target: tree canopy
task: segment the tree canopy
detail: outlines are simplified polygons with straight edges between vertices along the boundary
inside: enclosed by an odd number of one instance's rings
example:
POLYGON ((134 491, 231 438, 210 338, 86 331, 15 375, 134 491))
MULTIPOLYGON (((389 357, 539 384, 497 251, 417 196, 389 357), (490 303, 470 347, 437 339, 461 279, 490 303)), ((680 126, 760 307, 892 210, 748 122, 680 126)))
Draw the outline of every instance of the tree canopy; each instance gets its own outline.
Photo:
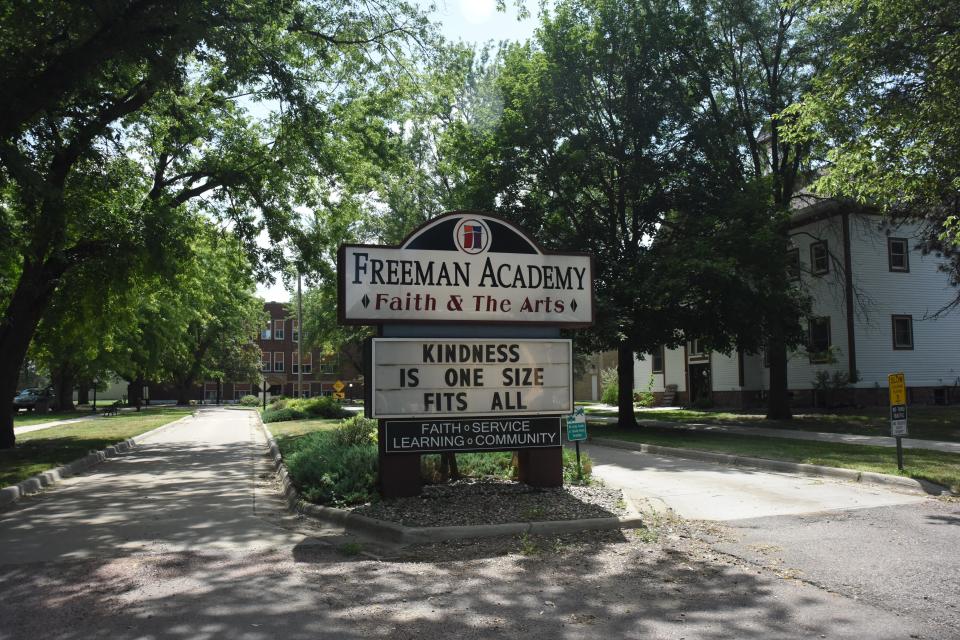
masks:
MULTIPOLYGON (((895 218, 925 219, 929 223, 927 248, 953 256, 960 241, 960 112, 960 4, 950 0, 823 0, 817 4, 816 26, 844 33, 828 63, 816 73, 811 89, 784 113, 794 140, 817 145, 823 162, 816 188, 826 196, 848 198, 875 208, 895 218)), ((954 259, 953 282, 960 284, 960 260, 954 259)))
MULTIPOLYGON (((391 1, 374 5, 305 0, 237 2, 125 2, 19 4, 0 14, 0 43, 5 63, 0 75, 9 96, 0 109, 0 188, 3 226, 9 233, 2 260, 11 267, 2 284, 4 313, 0 333, 0 393, 12 397, 21 363, 36 329, 57 290, 69 284, 82 265, 101 260, 119 270, 142 257, 149 268, 161 274, 188 251, 191 215, 202 214, 209 224, 229 228, 250 255, 253 267, 262 278, 284 260, 284 246, 303 243, 297 211, 314 205, 335 192, 359 140, 365 147, 369 124, 351 115, 352 96, 342 88, 343 78, 353 78, 354 92, 368 78, 373 81, 397 72, 394 62, 401 48, 418 37, 426 24, 406 3, 391 1)), ((10 447, 14 441, 9 412, 0 413, 0 446, 10 447)))

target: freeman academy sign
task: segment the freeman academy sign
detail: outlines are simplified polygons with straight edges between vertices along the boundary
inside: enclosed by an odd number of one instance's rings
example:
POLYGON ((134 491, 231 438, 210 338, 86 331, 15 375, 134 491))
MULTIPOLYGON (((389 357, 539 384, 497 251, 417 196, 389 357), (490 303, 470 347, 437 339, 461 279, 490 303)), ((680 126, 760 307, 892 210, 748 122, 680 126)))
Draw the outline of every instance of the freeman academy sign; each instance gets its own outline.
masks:
POLYGON ((338 309, 340 322, 346 324, 419 323, 530 323, 569 327, 586 327, 593 323, 592 259, 587 254, 557 254, 544 252, 510 223, 487 214, 455 212, 434 219, 413 233, 398 247, 355 245, 341 245, 338 257, 339 296, 338 309))

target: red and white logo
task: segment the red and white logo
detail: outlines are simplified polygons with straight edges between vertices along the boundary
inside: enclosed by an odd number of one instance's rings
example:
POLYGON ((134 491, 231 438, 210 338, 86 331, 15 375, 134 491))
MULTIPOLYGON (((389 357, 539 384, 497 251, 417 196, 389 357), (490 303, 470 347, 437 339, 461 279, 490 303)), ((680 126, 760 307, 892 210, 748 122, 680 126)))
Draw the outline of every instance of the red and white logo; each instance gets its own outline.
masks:
POLYGON ((488 249, 491 241, 491 234, 488 225, 482 220, 474 218, 465 218, 459 222, 455 228, 454 235, 455 245, 462 251, 469 254, 478 254, 488 249))

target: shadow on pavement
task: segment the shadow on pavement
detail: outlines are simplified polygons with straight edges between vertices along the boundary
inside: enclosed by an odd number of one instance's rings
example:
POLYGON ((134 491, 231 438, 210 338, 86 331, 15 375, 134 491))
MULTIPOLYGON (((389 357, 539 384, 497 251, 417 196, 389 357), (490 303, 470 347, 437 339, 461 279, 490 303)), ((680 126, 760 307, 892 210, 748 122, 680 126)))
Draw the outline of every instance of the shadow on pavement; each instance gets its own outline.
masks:
MULTIPOLYGON (((775 579, 647 545, 628 545, 618 533, 587 542, 545 547, 533 555, 474 553, 384 562, 346 557, 325 545, 303 544, 290 551, 260 551, 249 555, 187 552, 17 567, 0 578, 5 597, 0 605, 5 637, 92 638, 437 638, 587 638, 694 637, 706 639, 735 638, 857 637, 864 627, 854 627, 847 608, 812 590, 809 596, 786 603, 775 579)), ((877 627, 869 637, 896 637, 877 627)))

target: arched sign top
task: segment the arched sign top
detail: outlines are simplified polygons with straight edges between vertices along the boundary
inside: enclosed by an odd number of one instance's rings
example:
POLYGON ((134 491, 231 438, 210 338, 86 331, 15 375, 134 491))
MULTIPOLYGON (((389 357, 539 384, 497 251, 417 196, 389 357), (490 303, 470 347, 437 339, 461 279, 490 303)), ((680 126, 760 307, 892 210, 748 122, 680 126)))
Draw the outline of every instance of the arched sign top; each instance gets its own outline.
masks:
POLYGON ((520 229, 506 221, 486 213, 467 211, 456 211, 434 218, 410 234, 399 246, 342 245, 338 257, 338 317, 342 324, 422 323, 499 323, 583 327, 593 324, 592 256, 578 253, 553 253, 544 251, 520 229))
POLYGON ((399 246, 404 249, 415 250, 420 249, 458 251, 473 255, 489 252, 500 253, 513 253, 542 255, 543 253, 532 239, 510 223, 497 217, 485 213, 465 211, 455 211, 435 218, 411 233, 399 246))

